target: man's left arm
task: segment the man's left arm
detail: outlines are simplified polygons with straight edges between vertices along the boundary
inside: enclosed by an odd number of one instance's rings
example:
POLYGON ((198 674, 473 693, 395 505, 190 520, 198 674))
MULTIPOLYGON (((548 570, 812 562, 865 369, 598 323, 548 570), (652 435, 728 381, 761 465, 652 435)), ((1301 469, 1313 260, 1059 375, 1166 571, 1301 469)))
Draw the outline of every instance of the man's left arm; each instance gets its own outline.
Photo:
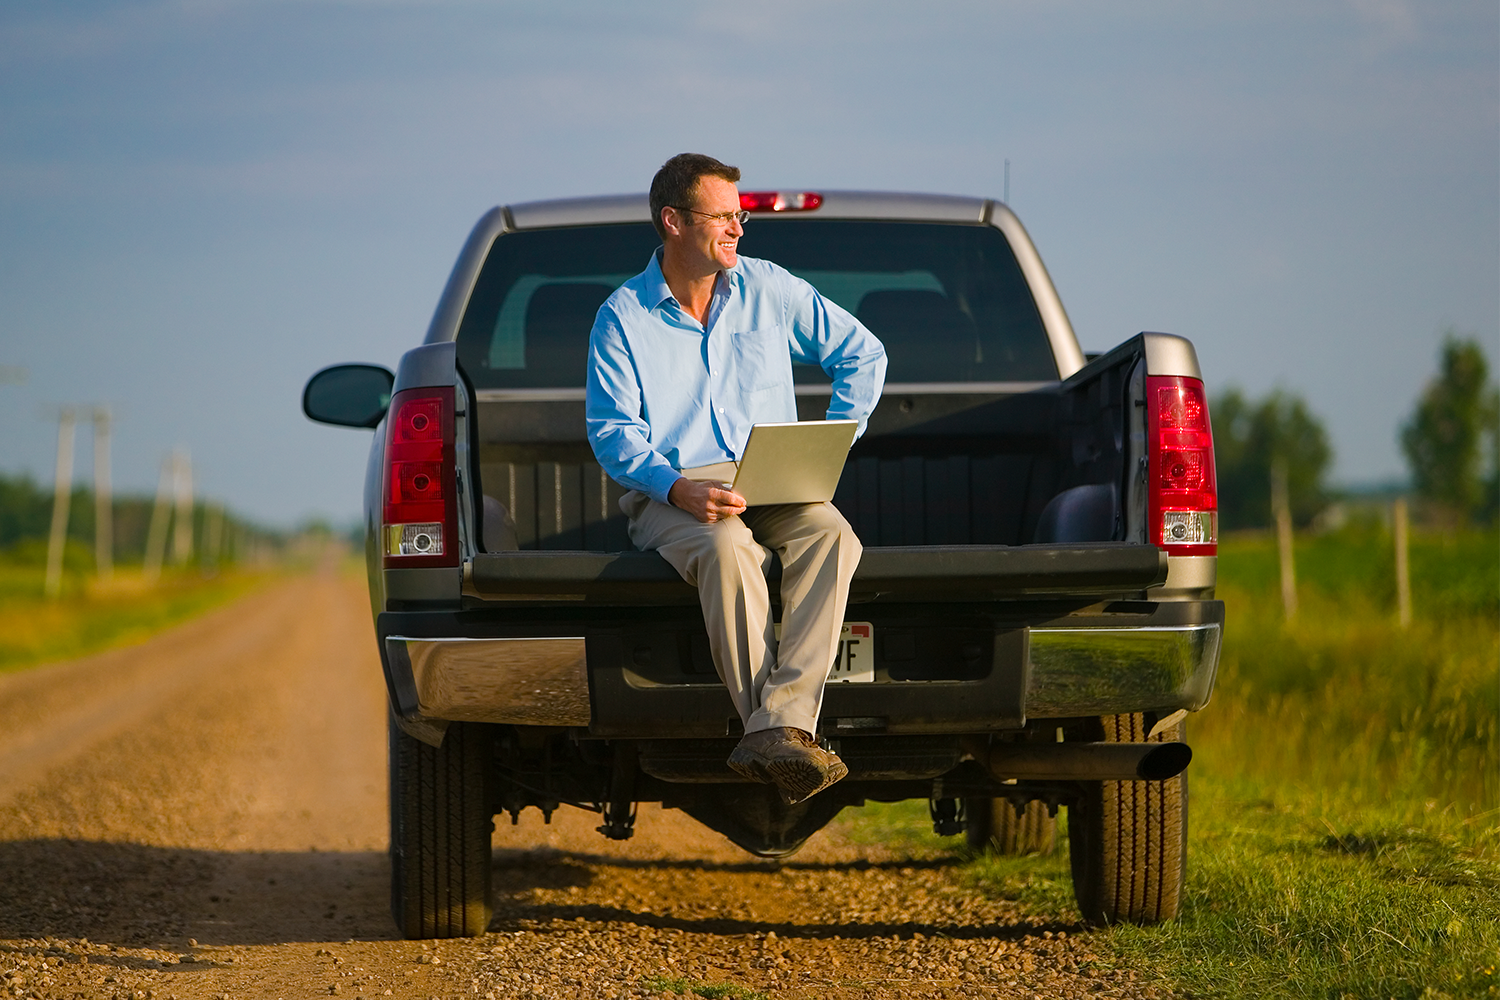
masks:
POLYGON ((794 361, 819 365, 833 381, 831 400, 826 415, 826 419, 853 419, 858 421, 858 434, 863 434, 869 416, 876 406, 883 388, 887 362, 884 346, 862 323, 844 308, 822 296, 810 283, 783 270, 781 276, 785 284, 785 306, 791 353, 794 361))

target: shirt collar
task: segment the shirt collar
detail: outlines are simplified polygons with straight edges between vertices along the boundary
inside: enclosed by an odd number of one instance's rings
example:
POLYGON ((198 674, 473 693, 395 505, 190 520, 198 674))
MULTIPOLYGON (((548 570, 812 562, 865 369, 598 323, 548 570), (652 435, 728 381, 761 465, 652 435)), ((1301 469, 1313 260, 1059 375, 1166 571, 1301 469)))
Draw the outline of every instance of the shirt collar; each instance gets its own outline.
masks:
MULTIPOLYGON (((665 301, 669 299, 676 301, 666 281, 661 268, 661 260, 664 248, 659 246, 652 256, 644 273, 644 303, 649 311, 654 311, 665 301)), ((726 279, 724 285, 716 285, 715 297, 727 294, 731 284, 739 279, 738 260, 735 266, 720 272, 726 279)))
POLYGON ((649 311, 654 311, 666 300, 674 297, 665 279, 661 266, 661 257, 665 248, 659 247, 652 255, 644 274, 644 304, 649 311))

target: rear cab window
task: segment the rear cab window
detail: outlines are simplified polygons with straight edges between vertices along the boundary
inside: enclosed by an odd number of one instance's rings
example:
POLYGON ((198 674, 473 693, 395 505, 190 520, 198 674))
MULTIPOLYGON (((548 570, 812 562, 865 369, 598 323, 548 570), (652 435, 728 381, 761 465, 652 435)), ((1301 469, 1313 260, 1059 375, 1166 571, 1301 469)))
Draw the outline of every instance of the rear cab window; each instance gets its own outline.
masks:
MULTIPOLYGON (((889 383, 1052 381, 1060 376, 1036 303, 1004 235, 989 225, 752 216, 738 247, 741 255, 771 260, 809 281, 822 295, 856 315, 887 346, 889 383)), ((476 389, 576 389, 585 383, 588 338, 596 310, 619 284, 643 270, 660 241, 649 223, 520 230, 495 240, 459 327, 458 360, 476 389)), ((828 377, 814 366, 797 365, 793 374, 798 383, 828 384, 828 377)))

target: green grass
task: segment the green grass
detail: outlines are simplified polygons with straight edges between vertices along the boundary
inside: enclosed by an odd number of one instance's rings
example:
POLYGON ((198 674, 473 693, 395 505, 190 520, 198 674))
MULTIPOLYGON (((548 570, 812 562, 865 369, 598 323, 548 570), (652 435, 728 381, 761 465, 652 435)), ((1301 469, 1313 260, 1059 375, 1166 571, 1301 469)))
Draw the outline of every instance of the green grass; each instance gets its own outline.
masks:
POLYGON ((1287 622, 1281 606, 1274 541, 1266 536, 1230 539, 1220 548, 1219 593, 1227 605, 1226 639, 1214 701, 1188 728, 1194 749, 1189 878, 1182 920, 1156 928, 1118 927, 1106 933, 1120 960, 1151 965, 1179 990, 1195 996, 1386 997, 1500 996, 1500 810, 1500 540, 1495 533, 1414 536, 1411 552, 1414 622, 1405 629, 1396 622, 1393 548, 1389 536, 1375 523, 1297 541, 1298 612, 1287 622))
MULTIPOLYGON (((1192 746, 1189 875, 1181 920, 1156 927, 1119 926, 1095 932, 1092 943, 1110 958, 1191 997, 1395 998, 1500 997, 1500 610, 1500 539, 1495 532, 1414 536, 1411 555, 1414 621, 1408 629, 1396 623, 1394 563, 1389 535, 1368 522, 1296 544, 1300 610, 1290 623, 1282 615, 1274 540, 1263 536, 1234 537, 1220 547, 1219 578, 1229 620, 1214 703, 1188 723, 1192 746)), ((978 858, 965 865, 965 877, 982 890, 1064 919, 1074 919, 1063 829, 1057 854, 1044 859, 978 858)), ((952 851, 954 842, 931 836, 921 802, 850 813, 845 826, 856 839, 904 844, 915 850, 952 851)))
POLYGON ((954 842, 951 838, 941 838, 932 833, 932 823, 926 804, 909 800, 895 803, 868 802, 862 808, 845 810, 838 819, 842 834, 856 843, 872 845, 883 845, 897 851, 908 851, 916 855, 943 852, 950 848, 954 842))
POLYGON ((198 569, 165 569, 154 585, 148 584, 137 567, 119 567, 110 586, 101 588, 88 574, 73 569, 64 574, 62 591, 58 599, 48 599, 43 592, 45 570, 32 559, 0 557, 0 672, 13 671, 140 642, 157 632, 236 598, 266 581, 271 573, 227 570, 206 579, 198 569))
POLYGON ((644 979, 642 985, 649 990, 683 996, 694 996, 710 1000, 769 1000, 765 993, 730 983, 715 983, 711 984, 679 977, 670 977, 655 975, 644 979))
POLYGON ((1194 722, 1193 743, 1211 775, 1331 794, 1331 801, 1394 812, 1400 820, 1425 824, 1433 811, 1468 822, 1493 854, 1500 793, 1500 538, 1493 532, 1446 538, 1417 536, 1412 547, 1413 624, 1403 629, 1396 621, 1389 540, 1375 528, 1360 526, 1298 544, 1299 611, 1291 621, 1283 620, 1273 545, 1269 539, 1235 539, 1221 547, 1219 574, 1227 614, 1226 637, 1214 703, 1194 722))
POLYGON ((1395 998, 1500 996, 1496 967, 1500 954, 1500 865, 1447 817, 1412 824, 1405 803, 1389 809, 1348 806, 1337 795, 1303 786, 1284 791, 1273 782, 1217 781, 1211 771, 1194 777, 1188 887, 1181 920, 1154 927, 1117 926, 1100 935, 1120 963, 1152 968, 1181 994, 1204 997, 1395 998))

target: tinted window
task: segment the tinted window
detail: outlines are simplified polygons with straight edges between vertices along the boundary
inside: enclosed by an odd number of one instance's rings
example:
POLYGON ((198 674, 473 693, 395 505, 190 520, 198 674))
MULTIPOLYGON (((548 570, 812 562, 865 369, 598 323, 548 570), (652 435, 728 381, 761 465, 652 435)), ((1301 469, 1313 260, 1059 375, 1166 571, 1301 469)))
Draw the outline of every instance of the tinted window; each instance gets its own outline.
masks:
MULTIPOLYGON (((866 221, 752 218, 740 243, 741 254, 772 260, 812 282, 824 295, 857 315, 886 344, 889 360, 888 382, 1055 380, 1059 375, 1036 307, 1005 237, 990 226, 866 221)), ((459 331, 459 359, 478 388, 566 387, 583 385, 588 336, 595 312, 616 286, 643 269, 660 240, 645 223, 521 232, 498 238, 482 271, 459 331)), ((827 382, 821 370, 799 366, 794 373, 799 382, 827 382)))

